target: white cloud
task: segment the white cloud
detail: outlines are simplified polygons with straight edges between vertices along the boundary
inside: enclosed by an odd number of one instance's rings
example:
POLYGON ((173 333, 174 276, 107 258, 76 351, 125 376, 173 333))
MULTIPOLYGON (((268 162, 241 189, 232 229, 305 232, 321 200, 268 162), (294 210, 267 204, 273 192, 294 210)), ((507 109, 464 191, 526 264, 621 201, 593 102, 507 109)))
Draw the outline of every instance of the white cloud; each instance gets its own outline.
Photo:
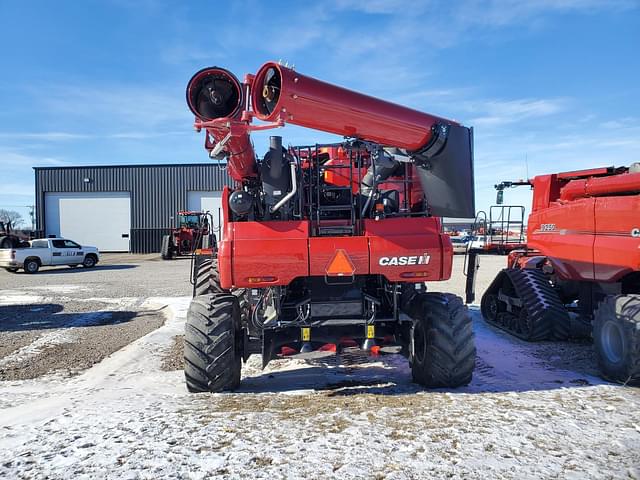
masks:
POLYGON ((402 11, 406 11, 407 8, 412 9, 420 8, 430 2, 428 2, 415 0, 411 2, 407 2, 403 0, 335 0, 335 7, 338 9, 351 10, 358 11, 370 14, 396 14, 402 11))
POLYGON ((41 101, 40 107, 43 113, 58 118, 60 123, 64 121, 86 122, 86 127, 90 129, 98 126, 120 131, 131 128, 138 130, 142 129, 151 131, 156 128, 179 123, 188 122, 191 116, 185 106, 183 95, 173 91, 169 92, 165 88, 152 85, 146 86, 105 85, 88 86, 84 85, 49 87, 46 98, 41 101))
POLYGON ((470 124, 477 127, 493 127, 520 122, 524 120, 552 115, 564 111, 567 101, 563 99, 515 99, 513 100, 482 100, 469 102, 464 106, 471 114, 479 113, 481 114, 468 120, 470 124))
POLYGON ((89 138, 89 135, 76 133, 64 132, 0 132, 0 140, 30 140, 53 141, 65 141, 83 139, 89 138))

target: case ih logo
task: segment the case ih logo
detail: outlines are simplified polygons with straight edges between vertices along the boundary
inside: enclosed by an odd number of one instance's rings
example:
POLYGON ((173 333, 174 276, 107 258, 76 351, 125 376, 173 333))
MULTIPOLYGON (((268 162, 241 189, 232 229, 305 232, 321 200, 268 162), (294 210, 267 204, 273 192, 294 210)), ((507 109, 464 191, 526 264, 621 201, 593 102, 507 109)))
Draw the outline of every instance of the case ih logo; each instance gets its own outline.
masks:
POLYGON ((418 265, 425 265, 429 264, 430 259, 430 255, 426 252, 424 255, 406 256, 384 257, 379 258, 379 266, 395 266, 418 265))
POLYGON ((631 231, 631 236, 635 238, 640 238, 640 228, 633 228, 631 231))

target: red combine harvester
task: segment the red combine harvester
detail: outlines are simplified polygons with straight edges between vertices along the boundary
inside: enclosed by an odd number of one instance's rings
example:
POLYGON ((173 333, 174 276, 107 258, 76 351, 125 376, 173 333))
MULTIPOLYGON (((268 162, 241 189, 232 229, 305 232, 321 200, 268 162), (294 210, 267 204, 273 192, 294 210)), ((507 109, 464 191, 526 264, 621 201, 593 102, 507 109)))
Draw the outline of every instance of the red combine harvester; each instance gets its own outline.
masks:
POLYGON ((534 191, 532 211, 529 217, 526 249, 510 252, 507 268, 501 271, 483 296, 481 303, 483 317, 491 323, 527 341, 564 340, 575 335, 575 331, 591 332, 603 376, 614 381, 640 384, 640 163, 628 167, 615 168, 611 167, 538 176, 528 181, 504 182, 496 186, 500 203, 505 188, 521 185, 531 186, 534 191))
POLYGON ((196 117, 195 128, 206 131, 205 146, 211 158, 225 159, 235 186, 222 191, 223 231, 216 255, 198 257, 194 279, 194 296, 188 313, 185 337, 185 372, 188 390, 195 392, 229 390, 239 386, 242 363, 252 354, 262 354, 263 366, 273 359, 292 352, 303 359, 354 346, 368 352, 400 352, 409 358, 414 381, 428 387, 456 387, 469 383, 476 362, 471 319, 461 299, 451 294, 425 292, 424 282, 449 279, 452 267, 452 246, 439 217, 468 217, 474 214, 472 130, 453 122, 325 83, 271 61, 240 83, 230 72, 214 66, 195 73, 187 88, 187 103, 196 117), (281 127, 288 123, 345 136, 343 143, 283 148, 281 136, 270 136, 270 147, 263 159, 257 160, 249 136, 251 131, 281 127), (252 125, 254 117, 266 123, 252 125))
POLYGON ((166 260, 174 258, 175 256, 192 255, 196 249, 209 248, 210 238, 210 227, 209 214, 205 212, 182 211, 178 213, 178 227, 173 229, 171 234, 163 236, 161 247, 161 257, 166 260))

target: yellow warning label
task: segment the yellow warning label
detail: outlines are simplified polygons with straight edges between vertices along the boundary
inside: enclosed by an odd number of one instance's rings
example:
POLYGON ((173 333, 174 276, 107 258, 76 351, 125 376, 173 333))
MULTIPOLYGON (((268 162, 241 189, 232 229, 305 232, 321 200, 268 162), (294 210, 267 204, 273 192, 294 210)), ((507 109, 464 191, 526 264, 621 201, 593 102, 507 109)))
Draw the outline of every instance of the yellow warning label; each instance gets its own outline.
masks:
POLYGON ((367 329, 366 334, 367 338, 370 339, 375 338, 375 326, 373 325, 367 325, 367 329))
POLYGON ((305 328, 301 328, 301 333, 302 341, 310 341, 311 336, 310 329, 309 327, 303 327, 305 328))

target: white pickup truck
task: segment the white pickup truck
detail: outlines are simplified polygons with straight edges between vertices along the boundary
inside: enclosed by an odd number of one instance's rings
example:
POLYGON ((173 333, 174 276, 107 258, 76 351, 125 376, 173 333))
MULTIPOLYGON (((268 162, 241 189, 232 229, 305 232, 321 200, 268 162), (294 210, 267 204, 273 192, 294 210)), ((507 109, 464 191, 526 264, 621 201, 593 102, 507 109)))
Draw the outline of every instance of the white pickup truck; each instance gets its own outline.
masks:
POLYGON ((66 265, 74 267, 81 265, 87 268, 93 268, 99 261, 99 252, 96 247, 82 246, 72 240, 61 238, 45 238, 30 241, 30 247, 6 249, 0 249, 0 267, 10 272, 15 272, 22 268, 28 273, 32 274, 37 272, 41 266, 49 266, 66 265))

